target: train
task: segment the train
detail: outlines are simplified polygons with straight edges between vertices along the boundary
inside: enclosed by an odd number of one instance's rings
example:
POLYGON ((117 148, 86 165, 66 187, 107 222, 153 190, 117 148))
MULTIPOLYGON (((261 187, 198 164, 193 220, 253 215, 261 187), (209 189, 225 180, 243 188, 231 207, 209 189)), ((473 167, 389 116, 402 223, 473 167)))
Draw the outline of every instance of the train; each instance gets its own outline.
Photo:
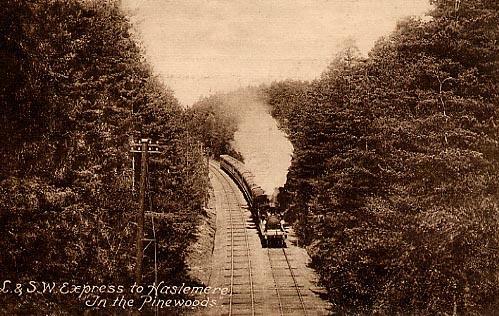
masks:
POLYGON ((255 177, 246 167, 244 163, 228 155, 220 155, 220 167, 225 172, 234 180, 241 190, 247 202, 262 241, 262 245, 267 247, 273 245, 284 247, 287 236, 283 215, 278 212, 275 204, 276 199, 274 195, 267 195, 264 191, 255 181, 255 177))

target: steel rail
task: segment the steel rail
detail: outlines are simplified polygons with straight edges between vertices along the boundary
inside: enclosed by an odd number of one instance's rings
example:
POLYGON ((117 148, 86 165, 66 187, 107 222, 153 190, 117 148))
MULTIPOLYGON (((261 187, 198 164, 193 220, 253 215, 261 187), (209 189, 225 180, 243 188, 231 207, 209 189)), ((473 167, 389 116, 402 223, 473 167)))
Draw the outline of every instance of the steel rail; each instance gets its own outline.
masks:
POLYGON ((304 312, 304 315, 307 316, 307 312, 302 295, 301 294, 296 277, 293 272, 293 270, 289 261, 288 257, 286 253, 285 248, 282 248, 283 253, 290 271, 292 279, 293 279, 295 289, 296 289, 300 302, 302 308, 304 312))
MULTIPOLYGON (((229 315, 232 315, 232 297, 234 285, 234 247, 233 226, 234 224, 232 215, 232 211, 228 201, 230 196, 235 199, 236 193, 233 187, 228 179, 220 172, 218 168, 214 166, 210 163, 212 171, 215 170, 214 174, 218 174, 217 178, 222 178, 225 185, 220 181, 223 190, 226 197, 227 202, 226 202, 229 213, 230 226, 231 238, 231 279, 229 303, 229 315), (229 187, 231 194, 228 193, 226 187, 229 187)), ((246 229, 244 229, 245 240, 248 263, 249 280, 251 300, 251 311, 253 316, 255 315, 254 289, 252 271, 249 242, 248 238, 248 234, 246 229)), ((243 213, 239 207, 239 211, 240 217, 242 222, 245 223, 243 213)), ((238 204, 237 199, 234 203, 238 204)))
POLYGON ((229 195, 226 189, 226 186, 220 178, 224 178, 215 167, 211 166, 212 167, 212 171, 215 170, 214 174, 220 174, 216 176, 221 184, 225 196, 225 200, 226 208, 229 212, 230 230, 231 248, 230 246, 231 254, 231 260, 230 264, 231 270, 230 285, 229 308, 229 315, 232 315, 232 297, 234 282, 234 254, 233 241, 234 243, 233 232, 232 214, 229 199, 229 195))
MULTIPOLYGON (((252 316, 256 315, 255 314, 254 297, 254 293, 252 270, 251 260, 249 243, 247 231, 245 227, 244 232, 245 230, 245 238, 247 253, 248 261, 249 279, 250 283, 251 303, 252 316)), ((241 211, 240 213, 241 219, 244 224, 245 220, 241 211)))
MULTIPOLYGON (((252 279, 252 274, 249 244, 248 237, 246 229, 244 229, 245 234, 245 241, 247 253, 248 263, 249 280, 251 299, 251 305, 252 315, 255 315, 254 296, 254 291, 252 279)), ((233 248, 234 243, 233 240, 233 228, 232 226, 234 223, 232 215, 232 210, 229 210, 230 215, 231 229, 231 253, 232 269, 231 273, 232 277, 232 284, 233 282, 233 274, 234 270, 233 259, 234 261, 233 248)), ((224 180, 227 185, 231 191, 231 196, 234 197, 237 195, 233 187, 227 179, 217 170, 224 180)), ((229 301, 230 305, 229 315, 232 315, 232 294, 229 301)), ((239 214, 243 223, 245 222, 242 212, 240 210, 239 214)), ((228 196, 227 191, 223 186, 225 194, 228 196)), ((231 285, 231 294, 234 287, 231 285)))
POLYGON ((267 248, 268 257, 272 276, 275 290, 277 295, 279 307, 280 315, 283 316, 284 314, 281 297, 279 292, 279 288, 277 284, 276 277, 276 276, 274 273, 274 268, 272 264, 270 249, 271 248, 267 248))

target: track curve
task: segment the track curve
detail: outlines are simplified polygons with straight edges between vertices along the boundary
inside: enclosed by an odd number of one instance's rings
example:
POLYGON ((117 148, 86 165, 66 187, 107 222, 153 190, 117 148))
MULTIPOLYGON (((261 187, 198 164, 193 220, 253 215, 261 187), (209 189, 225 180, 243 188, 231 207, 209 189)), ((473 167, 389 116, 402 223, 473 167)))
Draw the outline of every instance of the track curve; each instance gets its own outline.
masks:
POLYGON ((212 271, 207 285, 213 287, 225 287, 229 289, 229 295, 216 297, 217 305, 203 310, 198 310, 196 314, 209 315, 327 315, 328 304, 317 296, 314 292, 314 272, 307 267, 308 257, 303 249, 297 247, 288 242, 287 248, 262 248, 258 233, 242 194, 237 186, 227 174, 220 170, 216 162, 210 162, 210 180, 214 190, 217 215, 217 227, 212 262, 212 271))

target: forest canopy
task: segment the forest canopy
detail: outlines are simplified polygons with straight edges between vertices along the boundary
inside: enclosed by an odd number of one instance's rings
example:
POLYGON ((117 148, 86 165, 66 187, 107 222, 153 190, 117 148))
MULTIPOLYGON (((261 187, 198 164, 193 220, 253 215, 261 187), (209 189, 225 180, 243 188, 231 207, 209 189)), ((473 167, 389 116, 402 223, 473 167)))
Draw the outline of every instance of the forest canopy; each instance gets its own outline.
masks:
MULTIPOLYGON (((146 137, 159 142, 162 153, 151 158, 148 209, 166 215, 156 223, 157 252, 159 277, 164 281, 186 279, 184 259, 187 250, 186 243, 194 240, 193 231, 207 188, 207 179, 202 154, 189 134, 183 110, 173 95, 152 73, 130 31, 130 23, 115 1, 43 0, 29 1, 6 0, 0 12, 0 140, 2 163, 0 167, 0 229, 3 233, 0 243, 0 263, 2 279, 23 283, 28 281, 67 282, 74 284, 130 284, 133 280, 135 227, 137 207, 136 192, 132 191, 132 161, 130 151, 130 141, 146 137)), ((4 293, 0 298, 0 312, 18 311, 23 314, 35 314, 41 311, 73 314, 81 311, 82 304, 71 296, 16 296, 4 293)), ((152 254, 146 252, 144 262, 144 281, 149 282, 154 275, 152 254)), ((146 224, 146 232, 152 228, 146 224)))
POLYGON ((379 40, 367 58, 363 58, 351 47, 340 53, 320 78, 311 82, 288 81, 276 82, 267 88, 267 97, 273 113, 287 131, 295 149, 284 192, 287 198, 286 208, 297 221, 296 227, 301 240, 307 247, 336 312, 368 314, 488 314, 498 310, 499 284, 499 118, 498 114, 499 2, 490 0, 457 1, 436 0, 429 19, 409 18, 400 22, 393 34, 379 40))

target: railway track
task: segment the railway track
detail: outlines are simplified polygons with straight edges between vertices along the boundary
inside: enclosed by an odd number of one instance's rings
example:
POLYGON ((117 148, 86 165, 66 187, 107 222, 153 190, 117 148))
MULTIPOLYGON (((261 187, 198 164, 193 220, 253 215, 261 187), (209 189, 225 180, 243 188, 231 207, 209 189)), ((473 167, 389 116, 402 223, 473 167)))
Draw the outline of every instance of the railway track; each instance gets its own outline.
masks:
POLYGON ((303 315, 305 316, 309 314, 304 301, 304 296, 298 282, 294 271, 295 269, 291 264, 290 260, 286 252, 285 248, 271 249, 273 248, 267 248, 268 256, 274 282, 275 292, 278 298, 280 315, 303 315))
POLYGON ((327 315, 322 302, 309 291, 310 285, 307 280, 308 272, 304 271, 302 256, 298 254, 294 246, 290 245, 290 248, 262 248, 255 225, 251 218, 250 212, 245 208, 242 196, 237 187, 227 175, 217 167, 216 163, 211 163, 210 171, 214 178, 219 198, 217 202, 223 224, 216 233, 221 235, 220 251, 217 251, 221 268, 215 271, 222 271, 214 279, 214 284, 222 285, 229 289, 229 295, 223 297, 217 309, 205 310, 203 315, 282 315, 327 315))
POLYGON ((227 255, 230 264, 229 273, 230 281, 229 283, 230 293, 228 297, 228 302, 224 302, 228 307, 228 315, 236 315, 240 314, 251 315, 255 316, 255 296, 253 282, 253 272, 250 253, 250 248, 248 239, 247 222, 239 204, 236 192, 234 188, 226 177, 222 175, 218 168, 211 167, 212 172, 222 184, 222 189, 226 198, 224 208, 229 225, 227 227, 227 248, 229 253, 227 255))

